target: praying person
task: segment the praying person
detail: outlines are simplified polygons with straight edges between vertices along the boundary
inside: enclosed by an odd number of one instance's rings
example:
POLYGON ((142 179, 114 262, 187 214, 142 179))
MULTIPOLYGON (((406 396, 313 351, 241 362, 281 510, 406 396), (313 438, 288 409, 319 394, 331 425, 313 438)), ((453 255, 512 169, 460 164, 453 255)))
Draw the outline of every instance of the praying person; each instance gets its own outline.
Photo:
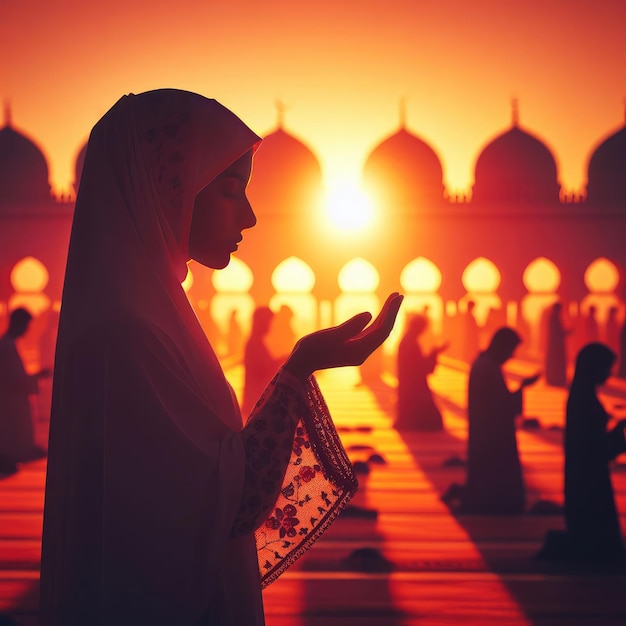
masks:
POLYGON ((30 312, 23 308, 17 308, 10 313, 8 329, 0 339, 0 474, 15 474, 19 469, 19 463, 45 457, 46 451, 36 444, 31 406, 31 397, 39 392, 38 381, 42 378, 52 375, 49 369, 43 369, 34 374, 27 374, 15 342, 26 333, 33 318, 30 312))
POLYGON ((516 432, 516 419, 522 414, 523 400, 523 389, 537 381, 540 375, 523 378, 517 391, 510 391, 504 378, 502 367, 506 361, 512 357, 521 339, 516 331, 508 327, 502 327, 495 332, 486 350, 480 353, 471 367, 468 386, 468 419, 469 425, 467 475, 467 481, 462 494, 461 512, 476 514, 522 514, 525 508, 525 488, 517 445, 516 432))
POLYGON ((234 394, 181 286, 190 258, 213 269, 223 269, 257 218, 245 195, 254 152, 260 140, 243 122, 218 102, 188 91, 164 89, 123 97, 97 122, 90 135, 74 214, 65 279, 55 365, 41 561, 40 626, 261 626, 264 622, 261 588, 274 580, 313 544, 348 502, 356 488, 356 478, 312 373, 320 369, 360 364, 385 340, 392 328, 402 297, 392 293, 373 323, 369 313, 360 313, 341 325, 307 335, 299 340, 247 421, 242 417, 234 394))

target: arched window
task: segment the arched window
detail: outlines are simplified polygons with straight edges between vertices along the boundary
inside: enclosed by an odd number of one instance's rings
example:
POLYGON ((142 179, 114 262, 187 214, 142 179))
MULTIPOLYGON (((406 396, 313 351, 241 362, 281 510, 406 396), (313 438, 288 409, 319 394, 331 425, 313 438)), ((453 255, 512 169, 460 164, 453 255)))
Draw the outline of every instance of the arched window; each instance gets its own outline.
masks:
MULTIPOLYGON (((315 274, 309 265, 298 257, 291 256, 279 263, 271 274, 271 282, 275 292, 270 301, 269 306, 276 314, 287 307, 291 314, 290 328, 297 337, 312 332, 317 328, 318 320, 317 302, 312 292, 316 282, 315 274)), ((280 346, 280 341, 275 341, 276 346, 280 346)), ((270 345, 270 350, 274 346, 270 345)))

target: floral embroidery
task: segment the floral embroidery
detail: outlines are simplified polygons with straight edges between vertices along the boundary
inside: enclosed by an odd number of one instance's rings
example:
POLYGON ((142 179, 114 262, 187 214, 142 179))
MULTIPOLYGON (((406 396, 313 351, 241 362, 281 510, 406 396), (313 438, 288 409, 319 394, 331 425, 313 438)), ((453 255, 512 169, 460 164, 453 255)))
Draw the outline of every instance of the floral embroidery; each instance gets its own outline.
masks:
POLYGON ((312 376, 307 383, 306 394, 281 382, 280 371, 270 384, 255 408, 248 424, 241 434, 246 452, 246 475, 241 506, 232 531, 233 537, 255 531, 263 587, 273 581, 317 540, 348 502, 356 490, 357 484, 355 474, 339 439, 318 386, 312 376))

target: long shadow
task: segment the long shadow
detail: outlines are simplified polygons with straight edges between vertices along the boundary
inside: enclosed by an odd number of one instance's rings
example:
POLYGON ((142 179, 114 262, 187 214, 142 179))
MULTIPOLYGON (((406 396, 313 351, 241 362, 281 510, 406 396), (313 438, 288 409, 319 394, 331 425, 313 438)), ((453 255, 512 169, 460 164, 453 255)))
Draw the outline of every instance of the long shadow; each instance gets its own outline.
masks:
MULTIPOLYGON (((351 504, 335 522, 329 534, 353 541, 355 537, 362 538, 357 547, 344 550, 331 550, 327 558, 316 557, 314 548, 309 555, 304 557, 302 569, 308 571, 329 572, 328 578, 306 583, 299 623, 305 626, 321 626, 325 624, 348 626, 356 626, 364 620, 376 619, 388 626, 405 626, 407 616, 394 606, 389 579, 384 576, 371 576, 371 574, 384 574, 391 571, 391 564, 377 548, 383 538, 377 528, 377 520, 368 514, 371 510, 366 508, 368 483, 367 476, 360 474, 359 479, 359 492, 351 504), (351 605, 351 599, 361 597, 368 600, 366 604, 351 605), (355 578, 334 578, 335 573, 352 573, 355 578), (323 603, 320 607, 320 597, 323 603)), ((318 552, 332 546, 333 538, 319 540, 318 552)))
MULTIPOLYGON (((532 559, 533 552, 522 553, 518 550, 513 553, 487 549, 487 542, 494 541, 492 531, 496 530, 497 541, 513 541, 522 534, 524 543, 537 536, 537 527, 562 528, 562 516, 492 516, 456 515, 452 513, 478 551, 487 570, 500 576, 501 582, 530 623, 540 623, 532 614, 536 607, 536 600, 533 596, 534 585, 516 583, 508 574, 545 573, 532 559)), ((461 456, 457 451, 466 449, 466 440, 445 430, 438 433, 400 432, 398 433, 416 463, 421 469, 439 495, 443 495, 452 482, 464 483, 465 469, 456 463, 448 467, 442 467, 442 455, 423 443, 430 439, 439 451, 448 449, 450 458, 461 456)), ((371 385, 371 389, 381 409, 392 416, 394 408, 392 390, 389 386, 371 385)), ((444 397, 436 396, 436 400, 441 408, 448 408, 458 414, 464 414, 465 408, 444 397)), ((533 487, 527 483, 527 491, 531 492, 533 487)), ((469 569, 476 567, 476 563, 469 563, 469 569)))

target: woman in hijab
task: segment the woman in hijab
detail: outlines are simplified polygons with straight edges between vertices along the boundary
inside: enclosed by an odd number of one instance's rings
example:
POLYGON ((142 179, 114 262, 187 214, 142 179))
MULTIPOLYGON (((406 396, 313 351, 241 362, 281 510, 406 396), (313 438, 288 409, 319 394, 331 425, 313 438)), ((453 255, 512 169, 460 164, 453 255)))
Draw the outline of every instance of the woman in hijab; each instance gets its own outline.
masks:
POLYGON ((319 369, 361 363, 387 337, 402 299, 392 294, 372 325, 368 313, 359 314, 342 325, 303 337, 275 376, 245 426, 234 395, 181 287, 190 258, 216 270, 226 266, 242 238, 242 231, 257 222, 245 194, 258 137, 218 102, 189 92, 165 89, 122 97, 94 127, 89 140, 71 234, 56 355, 42 551, 40 626, 132 625, 171 626, 254 626, 264 624, 261 590, 299 557, 334 519, 355 492, 356 480, 312 373, 319 369))
POLYGON ((427 355, 423 353, 418 342, 428 325, 428 318, 424 315, 414 315, 409 321, 407 328, 398 346, 397 365, 398 389, 395 428, 399 430, 414 431, 439 431, 443 429, 443 422, 441 413, 434 399, 428 383, 428 375, 434 371, 439 353, 447 349, 447 344, 433 348, 427 355))
POLYGON ((602 343, 590 343, 581 349, 577 357, 575 371, 567 403, 565 437, 565 517, 571 556, 592 561, 610 561, 623 559, 624 555, 620 526, 615 504, 609 469, 609 464, 617 455, 626 451, 624 437, 625 419, 607 432, 607 427, 610 417, 599 400, 596 391, 609 377, 616 358, 615 353, 602 343))

